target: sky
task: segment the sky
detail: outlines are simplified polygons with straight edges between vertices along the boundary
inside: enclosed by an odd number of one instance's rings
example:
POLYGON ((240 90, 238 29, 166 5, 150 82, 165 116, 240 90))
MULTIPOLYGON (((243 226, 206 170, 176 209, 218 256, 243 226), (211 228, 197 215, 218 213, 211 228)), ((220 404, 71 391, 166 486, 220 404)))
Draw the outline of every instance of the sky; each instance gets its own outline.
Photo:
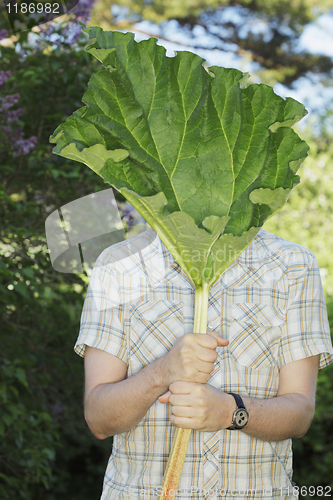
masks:
MULTIPOLYGON (((164 35, 169 41, 158 38, 161 32, 158 26, 148 21, 144 21, 134 25, 136 30, 135 39, 139 41, 149 37, 141 32, 145 32, 159 39, 158 43, 166 48, 168 56, 173 56, 176 50, 191 50, 205 59, 208 66, 214 65, 237 68, 244 72, 252 73, 260 68, 248 58, 240 57, 236 52, 237 46, 223 42, 214 36, 214 34, 208 35, 202 27, 198 26, 194 28, 192 34, 183 27, 179 27, 177 21, 170 21, 164 25, 164 35), (200 45, 207 47, 203 49, 194 48, 200 38, 200 45)), ((283 97, 292 97, 305 104, 309 112, 309 118, 313 112, 324 109, 328 102, 333 102, 333 87, 322 85, 320 75, 313 75, 308 78, 302 76, 290 89, 278 83, 274 86, 274 91, 283 97)), ((325 55, 333 57, 333 12, 320 16, 315 22, 305 27, 296 47, 296 51, 306 50, 311 53, 325 55)), ((249 29, 254 33, 262 33, 268 42, 270 35, 267 25, 263 22, 259 22, 257 18, 250 19, 245 9, 230 7, 223 10, 223 18, 225 22, 227 17, 238 25, 244 36, 249 29)), ((119 18, 126 16, 126 12, 121 10, 118 6, 114 6, 113 16, 118 14, 119 18)), ((216 26, 216 30, 222 28, 216 26)))

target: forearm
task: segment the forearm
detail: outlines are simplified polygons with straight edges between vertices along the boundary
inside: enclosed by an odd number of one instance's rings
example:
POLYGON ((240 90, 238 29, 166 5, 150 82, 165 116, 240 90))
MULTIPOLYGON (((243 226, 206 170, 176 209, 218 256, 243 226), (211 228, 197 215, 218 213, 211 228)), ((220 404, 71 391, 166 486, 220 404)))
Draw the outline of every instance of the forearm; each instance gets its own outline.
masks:
MULTIPOLYGON (((314 406, 310 400, 302 394, 296 393, 292 393, 264 400, 242 397, 244 403, 249 413, 249 419, 248 423, 241 432, 243 432, 253 437, 266 441, 278 441, 290 438, 298 438, 303 436, 307 431, 311 423, 314 412, 314 406)), ((234 433, 239 431, 230 431, 234 433)))
POLYGON ((168 387, 163 381, 163 376, 161 371, 160 360, 156 360, 132 376, 122 381, 110 384, 102 384, 95 387, 85 398, 85 417, 90 429, 97 438, 101 439, 127 431, 133 428, 141 421, 148 410, 160 395, 164 393, 168 387))
POLYGON ((276 441, 291 438, 298 438, 303 436, 307 431, 312 421, 315 408, 315 402, 316 384, 320 355, 316 355, 296 361, 287 364, 281 367, 279 377, 279 387, 277 397, 264 400, 243 398, 244 404, 248 407, 249 415, 249 421, 243 432, 263 440, 276 441))
MULTIPOLYGON (((316 382, 319 364, 319 355, 317 355, 286 364, 280 368, 278 393, 276 397, 268 399, 258 399, 242 397, 249 414, 249 420, 246 426, 241 430, 232 430, 227 432, 243 432, 258 439, 266 441, 278 441, 290 438, 302 437, 307 431, 310 425, 314 414, 315 402, 316 382)), ((226 429, 232 425, 233 415, 236 409, 236 403, 233 396, 208 384, 177 381, 169 385, 169 392, 158 399, 163 404, 170 403, 172 408, 171 422, 175 426, 186 429, 193 429, 205 432, 214 432, 218 430, 226 429)))
POLYGON ((215 350, 218 345, 223 347, 229 342, 213 332, 208 335, 196 334, 186 334, 176 341, 172 348, 164 355, 147 366, 134 375, 126 379, 127 368, 126 363, 114 356, 101 350, 87 346, 85 358, 85 418, 90 429, 97 438, 101 439, 133 429, 143 418, 149 409, 161 395, 167 391, 170 385, 176 380, 192 380, 201 384, 207 382, 217 357, 215 350))

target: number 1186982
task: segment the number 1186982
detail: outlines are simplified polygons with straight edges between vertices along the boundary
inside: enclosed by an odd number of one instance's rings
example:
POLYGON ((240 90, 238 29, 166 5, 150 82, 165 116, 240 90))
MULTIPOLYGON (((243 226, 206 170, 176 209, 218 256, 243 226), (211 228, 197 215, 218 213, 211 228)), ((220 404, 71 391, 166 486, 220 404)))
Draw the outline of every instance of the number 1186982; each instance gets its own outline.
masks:
POLYGON ((49 3, 51 2, 43 3, 27 3, 23 2, 21 3, 17 3, 13 4, 9 3, 5 6, 8 10, 8 14, 19 14, 17 13, 26 14, 40 13, 51 14, 49 13, 56 14, 61 14, 60 9, 60 3, 49 3))
POLYGON ((297 486, 289 487, 285 488, 281 487, 281 496, 285 495, 287 489, 287 495, 293 495, 297 497, 304 497, 308 496, 317 498, 318 497, 332 497, 332 488, 329 486, 297 486))

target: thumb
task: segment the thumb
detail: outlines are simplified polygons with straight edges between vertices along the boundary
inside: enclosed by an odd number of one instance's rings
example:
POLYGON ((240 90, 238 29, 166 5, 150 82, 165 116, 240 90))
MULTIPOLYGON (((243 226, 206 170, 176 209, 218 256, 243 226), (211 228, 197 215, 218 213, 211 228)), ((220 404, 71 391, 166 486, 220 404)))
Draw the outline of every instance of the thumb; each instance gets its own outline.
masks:
POLYGON ((169 402, 169 397, 171 394, 170 390, 169 392, 168 390, 165 394, 161 395, 158 399, 159 402, 164 404, 169 402))
POLYGON ((224 346, 224 347, 228 345, 229 344, 229 340, 226 339, 221 336, 215 332, 213 331, 207 330, 207 334, 208 334, 214 337, 218 342, 218 346, 224 346))

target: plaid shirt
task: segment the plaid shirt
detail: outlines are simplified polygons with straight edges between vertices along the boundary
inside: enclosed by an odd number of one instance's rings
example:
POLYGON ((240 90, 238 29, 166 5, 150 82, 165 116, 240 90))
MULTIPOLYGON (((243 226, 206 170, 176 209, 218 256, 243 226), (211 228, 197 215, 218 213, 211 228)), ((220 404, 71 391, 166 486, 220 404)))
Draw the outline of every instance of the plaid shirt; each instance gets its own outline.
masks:
MULTIPOLYGON (((250 245, 230 266, 212 286, 209 293, 208 327, 230 340, 228 347, 217 347, 218 358, 208 383, 221 390, 259 399, 273 398, 278 394, 279 370, 284 364, 320 353, 320 368, 324 367, 333 361, 333 352, 323 291, 317 262, 312 253, 299 245, 289 242, 261 229, 250 245)), ((194 287, 153 230, 149 230, 138 236, 106 249, 99 257, 92 274, 82 314, 80 332, 74 349, 80 356, 84 356, 85 345, 101 349, 122 359, 128 365, 128 378, 156 359, 164 355, 181 335, 193 331, 194 305, 194 287), (133 249, 140 239, 141 249, 133 255, 133 249), (132 242, 132 250, 128 251, 128 241, 132 242), (145 238, 147 247, 142 247, 145 238)), ((192 431, 176 499, 228 499, 297 498, 292 485, 292 451, 290 439, 277 442, 262 441, 239 431, 221 430, 214 432, 192 431)), ((162 480, 175 429, 170 422, 170 406, 155 401, 137 427, 114 437, 112 454, 108 463, 101 500, 145 500, 156 499, 161 490, 162 480)))

